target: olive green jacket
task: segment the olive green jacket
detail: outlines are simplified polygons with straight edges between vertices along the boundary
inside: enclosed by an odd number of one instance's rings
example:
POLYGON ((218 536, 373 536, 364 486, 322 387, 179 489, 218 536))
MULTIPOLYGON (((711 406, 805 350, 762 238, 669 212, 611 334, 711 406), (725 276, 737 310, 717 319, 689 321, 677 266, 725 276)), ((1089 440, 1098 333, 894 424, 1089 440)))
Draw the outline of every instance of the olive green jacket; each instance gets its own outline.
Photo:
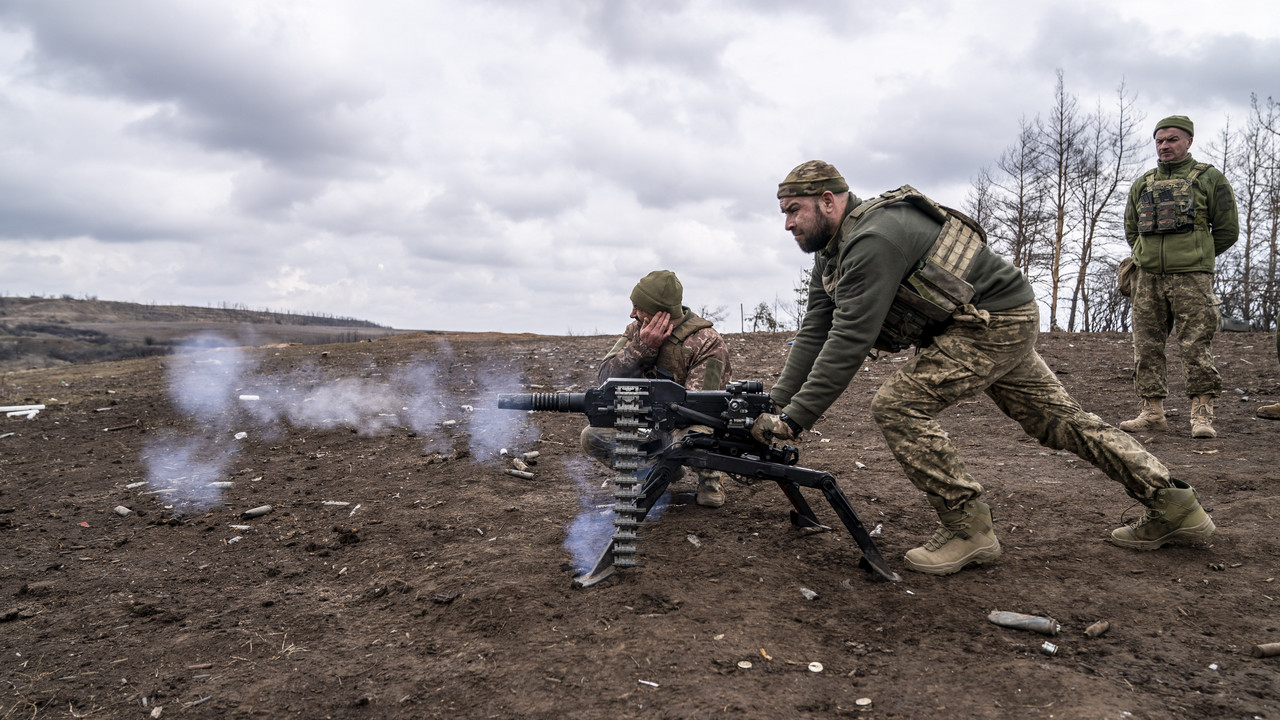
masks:
MULTIPOLYGON (((930 251, 942 228, 940 223, 904 201, 870 211, 856 221, 846 217, 861 201, 850 193, 845 220, 828 245, 816 254, 810 281, 806 314, 779 379, 771 390, 771 397, 784 413, 805 428, 810 428, 847 387, 873 346, 901 282, 930 251), (824 289, 824 275, 833 291, 824 289)), ((976 288, 971 304, 985 311, 1007 310, 1035 300, 1033 289, 1018 269, 984 246, 964 278, 976 288)))
MULTIPOLYGON (((1182 233, 1142 234, 1137 231, 1139 202, 1146 185, 1146 174, 1133 183, 1128 196, 1125 217, 1125 232, 1136 266, 1147 272, 1157 274, 1176 274, 1194 272, 1212 272, 1215 268, 1215 258, 1233 245, 1238 239, 1238 217, 1234 194, 1226 177, 1216 168, 1210 166, 1195 179, 1194 203, 1196 220, 1194 230, 1182 233)), ((1182 160, 1169 163, 1159 161, 1153 180, 1160 180, 1189 176, 1196 161, 1189 155, 1182 160)))

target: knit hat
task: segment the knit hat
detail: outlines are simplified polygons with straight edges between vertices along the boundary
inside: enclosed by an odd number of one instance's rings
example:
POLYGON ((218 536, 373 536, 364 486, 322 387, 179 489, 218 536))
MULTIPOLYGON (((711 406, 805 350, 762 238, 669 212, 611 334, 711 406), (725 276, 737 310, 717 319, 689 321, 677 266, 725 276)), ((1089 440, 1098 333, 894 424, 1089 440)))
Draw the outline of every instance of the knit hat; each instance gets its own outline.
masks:
POLYGON ((652 271, 639 281, 631 292, 630 298, 633 305, 643 311, 652 315, 662 311, 668 312, 673 319, 683 318, 682 295, 682 285, 674 273, 667 270, 652 271))
POLYGON ((779 186, 777 198, 820 195, 827 191, 838 193, 848 192, 849 188, 848 184, 835 167, 823 161, 814 160, 805 162, 793 169, 779 186))
POLYGON ((1166 128, 1176 128, 1184 130, 1189 136, 1194 137, 1194 124, 1187 116, 1181 115, 1173 115, 1160 120, 1156 125, 1153 131, 1153 136, 1159 129, 1166 128))

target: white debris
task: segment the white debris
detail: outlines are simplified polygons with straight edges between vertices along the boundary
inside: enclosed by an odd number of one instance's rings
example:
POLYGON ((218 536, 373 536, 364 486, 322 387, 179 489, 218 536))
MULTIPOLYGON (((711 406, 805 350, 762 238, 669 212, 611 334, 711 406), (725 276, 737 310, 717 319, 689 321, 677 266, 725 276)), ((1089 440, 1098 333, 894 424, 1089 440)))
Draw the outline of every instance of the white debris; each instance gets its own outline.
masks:
POLYGON ((0 406, 0 412, 5 412, 7 417, 14 418, 24 416, 28 419, 32 419, 42 410, 46 407, 44 404, 35 404, 33 405, 9 406, 0 406))

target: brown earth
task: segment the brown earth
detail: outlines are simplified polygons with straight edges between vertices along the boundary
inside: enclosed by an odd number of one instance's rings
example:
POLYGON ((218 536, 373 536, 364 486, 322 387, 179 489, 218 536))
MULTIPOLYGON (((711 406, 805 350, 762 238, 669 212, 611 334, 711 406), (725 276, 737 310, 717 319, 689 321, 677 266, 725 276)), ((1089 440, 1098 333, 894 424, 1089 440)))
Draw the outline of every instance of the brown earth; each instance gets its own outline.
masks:
MULTIPOLYGON (((801 465, 833 471, 902 581, 872 582, 847 532, 804 533, 788 525, 788 503, 773 483, 730 484, 726 506, 716 511, 691 503, 689 481, 675 483, 671 505, 642 532, 647 564, 589 588, 575 590, 566 538, 582 510, 598 520, 609 473, 576 450, 581 416, 494 411, 493 393, 521 389, 582 390, 613 338, 486 335, 405 335, 372 342, 230 351, 6 373, 0 377, 0 405, 46 404, 35 418, 0 422, 0 718, 95 717, 511 718, 829 718, 1280 718, 1280 658, 1253 658, 1252 645, 1280 641, 1278 423, 1254 419, 1255 407, 1280 400, 1275 344, 1268 334, 1221 334, 1216 342, 1225 384, 1215 440, 1191 441, 1181 384, 1174 382, 1174 430, 1140 439, 1197 490, 1219 526, 1208 544, 1139 554, 1109 545, 1108 532, 1139 513, 1119 487, 1082 461, 1038 446, 982 397, 946 411, 943 422, 987 493, 1006 552, 997 562, 941 579, 903 571, 902 554, 930 535, 937 518, 897 468, 865 410, 870 395, 903 356, 871 362, 823 421, 800 441, 801 465), (1051 616, 1063 625, 1056 638, 995 626, 985 619, 995 609, 1051 616), (539 452, 533 481, 508 476, 501 449, 539 452), (1110 631, 1091 640, 1082 631, 1099 619, 1110 631), (246 520, 239 513, 269 503, 273 513, 246 520)), ((1053 334, 1041 338, 1041 353, 1085 407, 1116 423, 1133 413, 1128 336, 1053 334)), ((785 334, 730 335, 736 378, 773 380, 785 357, 785 334)), ((812 499, 819 516, 839 525, 820 497, 812 499)))

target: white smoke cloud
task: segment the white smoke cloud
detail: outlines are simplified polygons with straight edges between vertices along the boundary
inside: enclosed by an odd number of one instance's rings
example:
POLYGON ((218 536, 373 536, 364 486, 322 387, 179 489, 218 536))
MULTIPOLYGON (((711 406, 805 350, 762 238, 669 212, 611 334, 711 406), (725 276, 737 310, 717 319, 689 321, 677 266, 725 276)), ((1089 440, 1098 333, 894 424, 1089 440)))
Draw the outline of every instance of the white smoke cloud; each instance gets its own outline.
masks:
POLYGON ((324 431, 347 427, 365 436, 379 436, 403 427, 418 436, 425 452, 451 446, 456 436, 465 434, 472 457, 481 462, 499 461, 501 449, 533 445, 539 432, 523 413, 496 409, 496 393, 524 390, 519 372, 499 369, 496 361, 484 361, 479 371, 454 363, 452 349, 443 340, 432 358, 414 357, 410 362, 385 370, 373 362, 354 375, 348 370, 312 362, 286 372, 261 370, 261 364, 232 340, 204 334, 184 342, 169 367, 168 385, 174 407, 189 419, 194 435, 165 434, 149 445, 146 454, 149 487, 168 490, 175 507, 205 510, 221 501, 221 488, 209 484, 220 481, 241 448, 240 437, 276 437, 287 427, 324 431), (463 385, 469 392, 451 391, 455 385, 463 385), (448 373, 449 387, 441 378, 448 373))

